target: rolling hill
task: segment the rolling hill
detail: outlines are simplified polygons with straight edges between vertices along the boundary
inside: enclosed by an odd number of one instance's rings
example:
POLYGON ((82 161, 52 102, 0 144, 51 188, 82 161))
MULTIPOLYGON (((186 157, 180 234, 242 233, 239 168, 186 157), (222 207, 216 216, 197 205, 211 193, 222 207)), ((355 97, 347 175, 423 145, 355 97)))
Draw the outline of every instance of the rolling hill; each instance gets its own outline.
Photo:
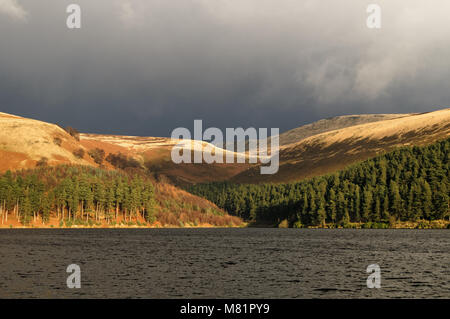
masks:
POLYGON ((240 184, 225 182, 208 183, 193 185, 188 188, 191 193, 207 198, 226 210, 257 225, 269 225, 281 227, 362 228, 450 228, 450 200, 449 183, 450 137, 425 146, 406 146, 349 166, 339 172, 315 177, 292 183, 240 184))
MULTIPOLYGON (((182 141, 159 137, 143 137, 93 134, 75 134, 56 125, 0 112, 0 172, 11 170, 32 178, 34 173, 63 164, 67 167, 93 167, 102 177, 108 171, 117 170, 131 176, 141 175, 155 184, 156 225, 165 226, 194 225, 212 226, 217 225, 241 225, 244 221, 236 217, 232 217, 208 200, 188 193, 177 187, 203 183, 222 181, 239 184, 280 183, 298 181, 342 170, 351 165, 405 146, 423 146, 450 137, 450 108, 437 111, 418 114, 391 114, 343 116, 323 120, 294 129, 280 135, 280 168, 278 173, 273 175, 260 175, 259 164, 176 164, 172 162, 170 154, 173 147, 182 141), (93 155, 92 150, 100 150, 102 155, 100 161, 93 155)), ((192 143, 193 152, 199 152, 205 147, 213 147, 209 143, 202 141, 183 141, 183 143, 192 143)), ((51 219, 48 225, 56 226, 59 220, 51 219)), ((232 153, 237 157, 244 157, 248 159, 248 154, 232 153)), ((12 213, 8 223, 14 223, 14 214, 12 213)), ((148 222, 136 219, 135 223, 148 222)))
MULTIPOLYGON (((210 165, 192 164, 185 164, 177 165, 172 162, 170 156, 171 148, 181 141, 160 137, 148 137, 126 136, 91 134, 80 134, 79 141, 57 125, 0 112, 0 171, 35 168, 40 160, 45 159, 48 165, 68 164, 98 166, 91 157, 87 155, 88 151, 95 148, 103 149, 107 155, 121 153, 135 159, 143 166, 147 163, 158 176, 166 177, 177 184, 182 184, 218 180, 225 180, 247 168, 249 164, 214 164, 210 165), (77 157, 73 152, 82 148, 86 155, 81 158, 77 157)), ((196 151, 211 144, 205 142, 193 141, 193 150, 196 151)), ((105 160, 102 165, 108 168, 114 168, 105 160)), ((236 157, 245 155, 235 153, 236 157)))
MULTIPOLYGON (((97 147, 105 150, 106 153, 122 153, 137 159, 142 166, 146 166, 159 177, 169 180, 178 185, 184 185, 193 183, 226 180, 248 168, 250 164, 222 164, 218 163, 210 164, 187 163, 175 164, 171 159, 171 149, 182 141, 161 137, 144 137, 90 134, 81 134, 80 137, 82 146, 88 149, 97 147)), ((191 141, 192 145, 192 159, 194 152, 199 152, 202 148, 211 147, 214 149, 220 149, 207 142, 195 141, 191 141)), ((249 158, 244 154, 240 154, 233 152, 235 157, 239 156, 249 158)), ((222 149, 224 156, 228 152, 222 149)))
MULTIPOLYGON (((298 180, 309 177, 328 173, 341 169, 352 163, 363 160, 398 147, 408 145, 424 145, 438 140, 449 135, 450 109, 445 109, 440 111, 421 114, 369 114, 340 116, 322 120, 296 128, 280 134, 280 171, 274 175, 261 175, 259 165, 251 164, 175 164, 171 161, 170 154, 171 148, 179 141, 173 141, 168 138, 121 136, 88 134, 81 134, 81 143, 86 148, 99 147, 111 152, 122 152, 139 159, 142 164, 146 163, 152 171, 178 185, 182 185, 218 181, 230 181, 240 183, 282 182, 298 180)), ((194 141, 195 147, 197 151, 210 144, 204 142, 194 141)))
MULTIPOLYGON (((138 146, 134 149, 131 145, 138 145, 143 142, 141 138, 134 138, 131 144, 120 144, 119 139, 115 139, 115 143, 109 143, 99 138, 95 140, 89 139, 86 134, 79 140, 57 125, 4 113, 0 113, 0 173, 11 171, 24 176, 43 175, 54 176, 53 180, 50 185, 55 183, 55 179, 73 169, 87 170, 88 166, 98 170, 101 175, 115 169, 110 163, 104 162, 100 165, 93 160, 87 153, 95 147, 102 147, 107 154, 121 152, 130 156, 138 157, 141 150, 138 146), (75 151, 82 149, 83 156, 75 156, 75 151), (50 171, 53 166, 59 167, 55 172, 50 171)), ((230 216, 209 201, 186 192, 168 183, 153 180, 155 187, 155 206, 157 219, 152 226, 194 226, 239 226, 243 223, 241 219, 230 216)), ((9 213, 7 208, 0 204, 1 227, 22 227, 21 223, 16 216, 18 209, 11 207, 9 213)), ((59 227, 61 220, 52 215, 44 226, 39 217, 30 224, 39 227, 59 227)), ((134 169, 126 173, 131 176, 147 174, 143 168, 134 169)), ((0 189, 0 195, 10 192, 4 184, 0 189)), ((151 144, 155 141, 161 141, 157 138, 143 139, 151 144)), ((157 143, 156 151, 161 152, 162 146, 157 143)), ((137 223, 145 223, 141 218, 133 221, 137 223)), ((143 147, 144 152, 148 151, 148 147, 143 147)))
POLYGON ((358 125, 405 117, 412 115, 410 114, 361 114, 359 115, 347 115, 324 119, 305 125, 299 127, 280 134, 280 145, 282 146, 295 143, 312 136, 331 131, 358 125))
POLYGON ((37 162, 43 158, 47 158, 49 165, 67 164, 90 165, 95 165, 91 158, 77 158, 72 152, 82 147, 77 140, 60 127, 54 124, 46 123, 41 121, 25 118, 4 113, 0 113, 0 171, 31 168, 35 167, 37 162))
MULTIPOLYGON (((307 128, 300 128, 293 131, 300 132, 296 136, 301 140, 289 144, 285 144, 280 147, 280 168, 278 173, 273 175, 260 175, 258 167, 254 166, 234 176, 229 180, 239 183, 286 182, 301 180, 310 177, 327 174, 344 168, 349 165, 392 150, 401 146, 416 145, 426 145, 450 136, 450 108, 438 111, 419 114, 387 115, 379 117, 384 119, 351 126, 347 126, 348 122, 338 119, 330 127, 346 126, 342 128, 321 132, 325 126, 317 131, 322 133, 306 137, 307 128)), ((292 140, 292 132, 284 136, 284 141, 292 140)), ((370 118, 356 117, 355 124, 362 120, 366 121, 370 118)))
MULTIPOLYGON (((171 149, 181 141, 163 137, 140 137, 81 133, 79 142, 57 125, 6 114, 0 112, 0 172, 9 169, 34 168, 41 158, 46 157, 49 165, 70 164, 98 166, 87 154, 81 159, 74 156, 73 151, 81 148, 87 152, 95 148, 103 149, 106 155, 120 153, 136 160, 140 166, 148 168, 159 179, 183 186, 191 184, 219 181, 228 181, 240 183, 284 182, 295 181, 340 170, 351 164, 406 145, 424 145, 437 141, 450 135, 450 109, 418 114, 382 114, 341 116, 322 120, 280 134, 280 168, 278 173, 273 175, 261 175, 259 164, 174 164, 170 156, 171 149), (54 143, 55 137, 61 140, 60 146, 54 143)), ((200 141, 192 141, 194 153, 211 144, 200 141)), ((103 166, 112 170, 112 165, 104 160, 103 166)), ((248 154, 233 154, 248 157, 248 154)))

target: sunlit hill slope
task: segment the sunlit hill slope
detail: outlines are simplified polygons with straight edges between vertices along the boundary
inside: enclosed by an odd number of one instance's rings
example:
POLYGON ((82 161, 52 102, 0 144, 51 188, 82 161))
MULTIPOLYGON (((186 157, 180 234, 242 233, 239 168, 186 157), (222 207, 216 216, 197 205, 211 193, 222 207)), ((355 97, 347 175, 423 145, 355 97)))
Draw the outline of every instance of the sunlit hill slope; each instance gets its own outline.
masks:
MULTIPOLYGON (((76 138, 57 125, 7 114, 0 112, 0 174, 10 170, 26 176, 37 174, 57 177, 68 170, 64 167, 79 166, 81 170, 84 167, 100 167, 104 170, 114 170, 114 166, 104 160, 99 165, 88 153, 95 147, 103 147, 106 156, 112 153, 122 152, 131 156, 137 156, 132 147, 109 144, 98 141, 90 141, 76 138), (54 166, 59 166, 55 173, 49 170, 54 166)), ((240 218, 229 215, 208 200, 193 195, 165 182, 153 180, 155 187, 155 213, 156 219, 153 224, 148 223, 144 225, 157 227, 202 226, 239 226, 243 223, 240 218)), ((9 207, 9 213, 5 213, 6 206, 0 205, 1 227, 19 227, 24 225, 14 212, 14 207, 9 207)), ((53 213, 49 220, 44 223, 38 217, 32 220, 30 225, 37 227, 59 227, 61 221, 53 213)), ((151 179, 153 178, 146 168, 140 166, 134 168, 130 171, 125 170, 128 176, 141 175, 151 179)), ((145 221, 136 217, 135 223, 144 223, 145 221)), ((120 219, 115 222, 119 223, 126 222, 120 219)))
MULTIPOLYGON (((426 145, 450 136, 450 108, 438 111, 419 114, 407 114, 395 116, 376 116, 380 120, 373 122, 354 125, 323 132, 303 138, 299 136, 300 140, 294 143, 291 135, 281 135, 280 140, 284 142, 280 149, 280 168, 278 173, 273 175, 260 175, 258 167, 252 167, 235 176, 230 180, 241 183, 282 182, 299 180, 310 177, 330 173, 342 169, 351 164, 389 151, 401 146, 414 145, 426 145)), ((296 131, 306 131, 301 128, 296 131)))

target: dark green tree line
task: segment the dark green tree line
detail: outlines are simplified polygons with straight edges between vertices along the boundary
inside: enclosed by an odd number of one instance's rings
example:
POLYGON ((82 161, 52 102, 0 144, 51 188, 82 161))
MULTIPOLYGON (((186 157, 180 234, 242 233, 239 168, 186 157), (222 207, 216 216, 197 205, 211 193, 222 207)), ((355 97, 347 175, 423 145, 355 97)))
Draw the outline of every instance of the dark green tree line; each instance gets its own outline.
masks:
POLYGON ((148 221, 154 221, 154 209, 155 203, 153 182, 141 176, 130 176, 122 172, 110 171, 95 168, 76 166, 57 166, 21 171, 13 173, 9 171, 0 177, 0 210, 2 222, 6 221, 9 215, 13 214, 25 224, 40 217, 44 224, 48 221, 52 212, 61 220, 93 220, 97 221, 104 220, 111 221, 121 216, 126 222, 138 218, 143 218, 148 221))
POLYGON ((189 187, 188 190, 194 194, 207 198, 230 213, 250 221, 275 224, 286 219, 290 225, 318 225, 327 224, 343 225, 353 222, 387 222, 392 219, 403 221, 450 219, 450 196, 449 173, 450 139, 422 147, 405 147, 351 166, 337 173, 293 183, 283 184, 243 185, 227 183, 216 183, 200 184, 189 187))

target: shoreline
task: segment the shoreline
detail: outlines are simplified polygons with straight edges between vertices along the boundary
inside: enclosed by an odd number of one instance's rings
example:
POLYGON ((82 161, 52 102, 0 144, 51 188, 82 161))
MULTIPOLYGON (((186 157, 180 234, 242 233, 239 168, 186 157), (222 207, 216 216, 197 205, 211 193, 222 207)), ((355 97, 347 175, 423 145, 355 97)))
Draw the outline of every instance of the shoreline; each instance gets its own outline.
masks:
MULTIPOLYGON (((56 229, 105 229, 229 229, 233 228, 236 229, 240 228, 257 229, 281 229, 281 228, 268 225, 264 226, 263 225, 257 226, 242 225, 224 226, 205 225, 191 226, 183 226, 183 227, 174 225, 160 226, 139 226, 135 225, 131 226, 123 225, 116 225, 88 226, 78 225, 57 227, 47 226, 27 226, 21 225, 12 226, 0 225, 0 230, 7 229, 56 229)), ((284 228, 282 229, 313 230, 385 230, 450 230, 450 222, 447 226, 437 227, 436 226, 422 227, 405 226, 397 225, 393 227, 378 228, 356 227, 318 227, 290 228, 284 228)))
POLYGON ((201 228, 248 228, 247 224, 239 225, 223 226, 219 226, 207 224, 201 224, 196 226, 192 225, 176 226, 178 225, 161 225, 158 223, 154 225, 126 225, 122 224, 118 225, 109 225, 105 224, 99 225, 86 225, 56 226, 52 224, 46 225, 0 225, 0 230, 3 229, 166 229, 178 229, 201 228))
POLYGON ((9 216, 8 220, 4 220, 0 222, 0 229, 145 229, 164 228, 171 229, 194 228, 285 228, 308 229, 446 229, 450 230, 450 220, 442 220, 444 219, 429 221, 430 220, 377 222, 349 222, 344 225, 340 225, 329 223, 317 226, 310 226, 293 223, 290 226, 286 219, 278 224, 247 222, 243 222, 239 224, 232 223, 217 225, 205 222, 201 223, 197 221, 183 222, 179 220, 177 224, 166 224, 159 221, 149 222, 139 218, 131 220, 118 219, 117 221, 95 220, 61 220, 56 217, 51 217, 47 222, 43 223, 42 219, 38 218, 28 224, 24 224, 14 216, 9 216))

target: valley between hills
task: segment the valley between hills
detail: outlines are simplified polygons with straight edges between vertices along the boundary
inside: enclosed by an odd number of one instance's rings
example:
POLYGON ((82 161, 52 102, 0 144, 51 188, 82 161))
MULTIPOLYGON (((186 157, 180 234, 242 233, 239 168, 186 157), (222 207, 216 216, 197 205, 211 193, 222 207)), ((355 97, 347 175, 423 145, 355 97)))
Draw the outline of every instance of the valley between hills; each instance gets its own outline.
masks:
MULTIPOLYGON (((0 227, 8 228, 25 227, 226 227, 262 226, 290 227, 447 228, 449 223, 448 142, 450 135, 450 108, 427 113, 355 115, 338 116, 295 128, 280 135, 280 170, 275 175, 260 175, 259 164, 176 164, 171 161, 170 151, 179 141, 161 137, 140 137, 81 133, 74 129, 0 112, 0 227)), ((211 145, 207 142, 193 141, 194 152, 211 145)))

